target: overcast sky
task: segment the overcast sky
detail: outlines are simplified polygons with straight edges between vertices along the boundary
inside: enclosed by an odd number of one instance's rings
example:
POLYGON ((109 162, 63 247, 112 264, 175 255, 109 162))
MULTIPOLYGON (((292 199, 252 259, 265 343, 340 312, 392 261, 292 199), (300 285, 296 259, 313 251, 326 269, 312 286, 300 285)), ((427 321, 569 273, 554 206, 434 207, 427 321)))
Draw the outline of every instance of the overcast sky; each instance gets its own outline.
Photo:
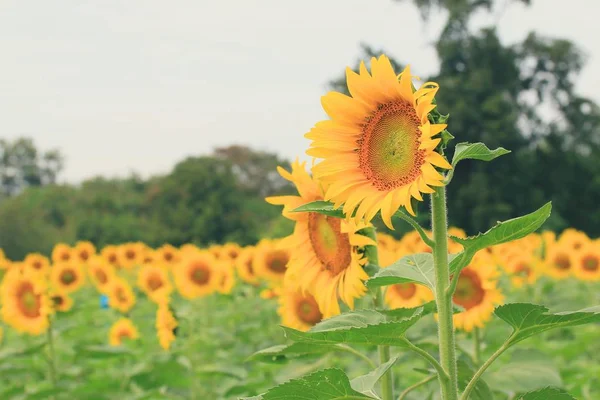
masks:
MULTIPOLYGON (((67 158, 63 179, 74 183, 95 175, 123 176, 135 171, 145 176, 168 172, 176 162, 188 155, 205 154, 217 146, 239 143, 277 152, 290 159, 303 153, 308 144, 302 135, 324 115, 319 104, 327 82, 355 60, 361 41, 386 51, 403 62, 410 63, 415 74, 427 75, 437 70, 436 54, 430 43, 437 37, 443 16, 437 15, 425 27, 411 2, 396 3, 389 0, 236 0, 175 0, 108 0, 46 1, 0 0, 0 137, 32 136, 41 149, 59 148, 67 158)), ((590 58, 579 80, 578 91, 600 102, 600 28, 596 17, 600 14, 600 0, 534 0, 531 8, 513 4, 501 14, 499 29, 504 43, 519 41, 531 30, 576 41, 590 58)), ((495 17, 479 17, 477 23, 483 25, 493 21, 495 17)))

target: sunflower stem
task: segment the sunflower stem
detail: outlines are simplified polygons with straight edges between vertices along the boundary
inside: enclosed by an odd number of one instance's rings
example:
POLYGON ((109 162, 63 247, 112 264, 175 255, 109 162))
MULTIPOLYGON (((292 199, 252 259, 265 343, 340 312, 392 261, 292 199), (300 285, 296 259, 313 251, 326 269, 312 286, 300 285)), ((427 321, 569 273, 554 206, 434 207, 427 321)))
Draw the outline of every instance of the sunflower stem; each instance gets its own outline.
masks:
POLYGON ((479 328, 478 327, 474 327, 473 333, 474 339, 474 361, 476 365, 479 365, 481 361, 481 332, 479 328))
POLYGON ((52 318, 49 318, 49 326, 47 330, 47 338, 48 352, 49 352, 48 356, 49 374, 52 385, 56 388, 57 384, 57 378, 56 363, 54 343, 53 334, 53 323, 52 318))
POLYGON ((512 335, 488 360, 484 363, 474 375, 468 384, 460 399, 463 400, 467 400, 470 394, 475 387, 480 378, 490 365, 507 349, 512 345, 512 335))
POLYGON ((424 243, 432 249, 434 245, 434 242, 427 234, 417 221, 405 213, 404 211, 400 210, 395 215, 402 219, 406 222, 410 224, 417 232, 420 236, 424 243))
POLYGON ((456 350, 453 321, 452 298, 447 292, 450 282, 449 274, 447 224, 447 212, 445 187, 441 186, 431 195, 432 215, 432 227, 435 245, 433 251, 436 284, 435 294, 439 320, 438 327, 440 361, 449 379, 442 383, 442 399, 447 400, 456 400, 458 396, 456 350))
POLYGON ((436 378, 436 375, 432 375, 406 388, 400 395, 398 399, 399 400, 404 400, 409 393, 414 390, 428 383, 436 378))

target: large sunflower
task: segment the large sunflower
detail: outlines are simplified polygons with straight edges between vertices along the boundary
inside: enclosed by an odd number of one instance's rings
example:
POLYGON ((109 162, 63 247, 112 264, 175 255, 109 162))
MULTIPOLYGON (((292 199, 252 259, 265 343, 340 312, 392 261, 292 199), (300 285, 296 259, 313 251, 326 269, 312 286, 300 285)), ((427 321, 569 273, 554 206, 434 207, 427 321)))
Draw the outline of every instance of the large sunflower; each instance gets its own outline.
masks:
POLYGON ((469 266, 461 271, 456 289, 453 298, 453 302, 466 310, 453 316, 455 326, 466 331, 470 331, 475 327, 483 327, 485 322, 491 319, 495 307, 503 302, 503 297, 497 286, 499 274, 491 258, 484 253, 478 253, 469 266))
POLYGON ((155 326, 157 330, 157 334, 161 347, 165 350, 169 350, 172 343, 175 339, 175 331, 178 325, 178 323, 170 309, 168 303, 164 302, 159 304, 156 315, 156 322, 155 326))
POLYGON ((61 262, 53 265, 50 272, 50 280, 53 288, 64 293, 71 293, 80 289, 85 282, 85 277, 83 269, 78 262, 61 262))
POLYGON ((573 272, 576 277, 582 280, 591 281, 596 281, 600 280, 600 240, 594 240, 596 241, 591 241, 582 247, 580 249, 574 257, 574 263, 573 272))
POLYGON ((54 246, 52 251, 51 258, 54 263, 63 262, 67 262, 71 260, 73 256, 73 249, 68 245, 64 243, 59 243, 54 246))
POLYGON ((279 307, 278 312, 281 317, 283 325, 297 330, 306 331, 323 319, 323 315, 319 308, 318 304, 314 297, 308 293, 302 293, 302 291, 285 288, 279 298, 279 307))
POLYGON ((109 344, 112 346, 120 346, 125 339, 131 340, 135 340, 139 338, 139 334, 138 330, 130 319, 126 318, 121 318, 116 322, 114 323, 110 329, 109 334, 109 344))
POLYGON ((93 256, 88 263, 88 274, 90 279, 96 288, 100 293, 106 293, 106 292, 110 286, 112 279, 116 276, 115 267, 107 261, 104 257, 98 256, 93 256))
POLYGON ((371 74, 362 62, 358 74, 347 68, 347 82, 351 97, 335 92, 330 92, 322 98, 322 106, 331 119, 319 123, 305 136, 313 141, 307 154, 324 160, 313 168, 314 174, 328 186, 325 197, 339 206, 343 203, 345 215, 351 215, 356 209, 356 218, 370 221, 379 210, 386 225, 393 229, 391 218, 401 205, 414 215, 410 199, 422 200, 422 193, 433 193, 431 186, 443 186, 443 177, 434 167, 450 169, 451 165, 435 150, 441 139, 433 138, 445 129, 446 124, 432 124, 427 116, 435 107, 433 100, 438 88, 437 83, 427 82, 414 93, 412 87, 412 77, 408 66, 398 77, 387 57, 383 55, 378 59, 371 58, 371 74))
POLYGON ((409 282, 407 283, 401 283, 392 285, 387 287, 385 297, 385 301, 392 309, 399 308, 410 308, 419 306, 433 300, 434 296, 431 290, 425 286, 409 282))
POLYGON ((107 291, 109 306, 123 313, 127 313, 135 304, 136 300, 135 295, 131 287, 127 281, 121 278, 115 277, 111 282, 111 284, 107 291))
POLYGON ((219 285, 221 276, 218 263, 214 256, 209 251, 199 251, 195 252, 190 252, 185 255, 181 263, 173 269, 174 280, 178 290, 183 297, 190 299, 207 295, 216 291, 219 285))
POLYGON ((172 291, 172 286, 168 276, 168 273, 166 269, 161 267, 156 264, 151 264, 145 265, 138 270, 138 285, 151 300, 156 302, 169 296, 172 291))
MULTIPOLYGON (((286 285, 313 294, 326 318, 340 313, 340 309, 337 299, 339 298, 352 309, 355 300, 366 292, 364 282, 368 277, 362 266, 367 262, 359 251, 359 247, 370 244, 377 245, 372 240, 357 233, 367 224, 331 217, 317 213, 291 213, 299 205, 323 198, 323 193, 318 182, 306 172, 305 163, 296 162, 292 164, 292 172, 279 168, 280 174, 295 184, 300 196, 286 196, 270 197, 266 199, 269 203, 284 205, 283 215, 296 222, 294 233, 283 241, 280 247, 288 249, 291 256, 287 264, 286 285)), ((255 260, 255 268, 259 269, 262 251, 260 245, 255 260)), ((283 262, 279 262, 280 272, 284 273, 283 262)))
POLYGON ((22 272, 17 269, 13 269, 8 271, 4 278, 0 287, 0 302, 2 305, 1 313, 4 321, 18 331, 28 333, 32 335, 38 335, 46 331, 49 325, 49 320, 48 318, 52 311, 52 306, 51 301, 47 293, 47 288, 44 282, 39 275, 28 271, 22 272))

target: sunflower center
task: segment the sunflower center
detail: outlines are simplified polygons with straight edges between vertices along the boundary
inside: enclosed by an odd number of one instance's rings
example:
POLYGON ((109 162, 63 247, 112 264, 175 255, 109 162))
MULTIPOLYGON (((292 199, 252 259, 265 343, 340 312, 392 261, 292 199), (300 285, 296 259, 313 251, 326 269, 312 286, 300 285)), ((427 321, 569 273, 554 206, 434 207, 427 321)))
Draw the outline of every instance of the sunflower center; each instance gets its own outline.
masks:
POLYGON ((254 274, 252 258, 248 258, 245 262, 246 268, 248 272, 252 275, 254 274))
POLYGON ((42 267, 42 263, 39 261, 34 261, 32 264, 33 268, 37 270, 40 270, 42 267))
POLYGON ((335 218, 316 213, 309 213, 308 223, 309 237, 314 251, 324 268, 336 275, 348 268, 351 263, 351 245, 347 234, 341 232, 341 219, 335 218))
POLYGON ((287 265, 289 261, 289 256, 287 252, 280 250, 276 250, 268 254, 266 263, 269 270, 278 274, 284 274, 286 270, 287 265))
POLYGON ((417 289, 416 284, 412 283, 399 283, 401 284, 397 284, 393 285, 393 289, 401 298, 406 299, 411 299, 415 294, 417 289))
POLYGON ((382 105, 368 118, 362 129, 362 135, 358 142, 359 146, 359 165, 365 176, 376 188, 383 191, 403 186, 414 181, 421 173, 420 168, 424 162, 424 151, 418 149, 420 142, 421 133, 419 129, 420 121, 413 106, 406 101, 397 101, 382 105))
POLYGON ((97 269, 95 272, 95 275, 98 282, 103 285, 107 283, 108 279, 108 277, 106 273, 102 270, 101 269, 97 269))
POLYGON ((67 251, 63 252, 60 256, 61 260, 66 261, 68 261, 70 259, 70 255, 67 251))
POLYGON ((119 331, 117 335, 120 343, 124 339, 131 339, 132 335, 131 331, 130 331, 127 329, 123 329, 119 331))
POLYGON ((198 285, 206 285, 210 278, 210 269, 206 266, 202 264, 198 264, 192 269, 190 273, 190 277, 191 281, 198 285))
POLYGON ((455 303, 463 307, 468 310, 478 305, 483 301, 485 293, 481 283, 481 281, 476 273, 468 270, 463 270, 459 278, 453 299, 455 303))
POLYGON ((35 318, 41 316, 40 311, 41 305, 40 296, 34 293, 34 289, 32 284, 28 282, 22 283, 17 292, 18 306, 21 312, 26 316, 30 318, 35 318))
POLYGON ((82 250, 80 253, 80 257, 83 261, 87 261, 89 257, 89 252, 88 254, 87 250, 82 250))
POLYGON ((600 266, 600 262, 599 262, 598 258, 597 258, 593 256, 587 256, 582 259, 582 266, 584 270, 593 272, 598 270, 600 266))
POLYGON ((229 256, 232 260, 233 259, 237 258, 238 254, 238 251, 234 249, 233 249, 229 251, 229 256))
POLYGON ((123 303, 127 302, 128 299, 124 289, 122 287, 118 287, 115 292, 116 297, 119 302, 123 303))
POLYGON ((61 275, 60 279, 63 284, 68 285, 72 284, 76 279, 76 275, 74 271, 69 269, 66 269, 61 275))
POLYGON ((315 299, 311 296, 307 296, 302 298, 297 304, 296 312, 299 319, 306 323, 310 325, 314 325, 322 320, 322 315, 320 311, 317 303, 315 299))
POLYGON ((165 261, 170 262, 173 258, 173 254, 170 252, 166 252, 164 255, 164 257, 165 261))
POLYGON ((151 291, 153 291, 157 290, 163 286, 163 282, 161 278, 161 277, 156 274, 153 274, 148 278, 147 283, 151 291))
POLYGON ((51 299, 56 307, 59 307, 63 305, 64 301, 63 297, 59 295, 55 296, 54 295, 51 299))
POLYGON ((130 260, 133 260, 135 258, 136 254, 134 250, 128 249, 125 253, 125 257, 130 260))
POLYGON ((531 276, 532 271, 528 264, 524 264, 526 263, 522 263, 516 266, 514 273, 516 275, 528 277, 531 276))
POLYGON ((109 262, 109 263, 113 264, 116 263, 117 259, 117 258, 116 254, 112 253, 114 254, 109 254, 107 258, 109 262))
POLYGON ((570 260, 568 256, 563 254, 558 254, 554 259, 554 264, 558 270, 569 270, 571 265, 571 264, 570 260))

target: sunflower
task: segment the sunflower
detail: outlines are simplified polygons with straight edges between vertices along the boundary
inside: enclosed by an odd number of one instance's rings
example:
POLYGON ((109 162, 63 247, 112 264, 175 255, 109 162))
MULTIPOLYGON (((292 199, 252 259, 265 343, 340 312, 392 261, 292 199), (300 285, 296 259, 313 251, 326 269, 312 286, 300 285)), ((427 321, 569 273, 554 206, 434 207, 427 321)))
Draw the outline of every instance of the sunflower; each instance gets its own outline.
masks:
POLYGON ((568 277, 572 274, 574 262, 573 251, 571 244, 563 243, 559 242, 548 248, 545 255, 545 272, 550 276, 556 279, 564 279, 568 277))
POLYGON ((101 256, 110 264, 115 267, 119 266, 118 265, 119 257, 119 249, 117 246, 111 245, 106 245, 101 251, 101 256))
POLYGON ((510 258, 503 265, 506 270, 510 275, 512 285, 518 288, 526 284, 533 284, 537 279, 539 275, 539 269, 538 265, 540 261, 531 253, 522 253, 520 252, 510 258))
POLYGON ((10 262, 6 257, 4 252, 3 249, 0 248, 0 270, 5 269, 7 269, 10 263, 10 262))
POLYGON ((434 296, 431 290, 425 286, 410 282, 402 283, 392 285, 387 287, 385 297, 385 301, 392 309, 399 308, 410 308, 422 305, 434 299, 434 296))
POLYGON ((140 265, 146 265, 155 264, 159 259, 157 254, 155 250, 153 250, 148 248, 144 251, 142 260, 140 265))
POLYGON ((156 248, 155 255, 155 261, 162 263, 168 266, 173 266, 179 262, 180 258, 179 250, 173 246, 169 244, 165 244, 157 249, 156 248))
POLYGON ((61 262, 53 265, 50 272, 50 280, 52 287, 64 293, 71 293, 80 289, 85 282, 85 278, 84 271, 78 262, 61 262))
POLYGON ((143 243, 139 242, 135 242, 133 243, 125 243, 119 247, 118 258, 119 265, 123 268, 130 269, 137 266, 141 265, 143 262, 145 254, 144 254, 146 249, 143 243))
POLYGON ((281 287, 277 286, 274 287, 266 288, 260 291, 260 294, 259 294, 262 299, 269 300, 278 298, 282 293, 281 294, 282 290, 281 287))
POLYGON ((156 315, 156 324, 157 334, 161 347, 165 350, 169 350, 172 343, 175 339, 175 331, 178 325, 178 323, 170 309, 168 303, 160 303, 156 315))
POLYGON ((323 319, 323 314, 320 310, 317 301, 311 294, 296 290, 285 288, 279 298, 279 307, 278 312, 281 317, 283 325, 297 330, 306 331, 323 319))
POLYGON ((238 276, 244 281, 248 283, 256 286, 259 282, 259 278, 255 275, 255 271, 253 265, 253 261, 255 249, 253 246, 247 246, 241 250, 240 255, 236 259, 234 263, 238 276))
POLYGON ((195 252, 200 251, 200 248, 199 248, 195 245, 191 243, 189 243, 182 245, 179 249, 180 253, 182 254, 186 254, 195 252))
POLYGON ((147 296, 152 300, 156 302, 169 296, 173 289, 169 279, 167 270, 155 264, 151 264, 145 265, 138 270, 138 285, 147 296))
POLYGON ((66 262, 70 261, 73 256, 73 249, 68 245, 63 243, 59 243, 54 246, 52 251, 51 258, 53 263, 66 262))
POLYGON ((585 245, 590 242, 590 239, 585 233, 572 228, 570 228, 563 231, 558 241, 560 244, 575 251, 579 250, 581 248, 585 245))
POLYGON ((48 258, 38 253, 31 253, 26 256, 23 262, 26 268, 30 268, 35 271, 42 275, 46 275, 50 268, 50 262, 48 258))
POLYGON ((233 265, 227 262, 220 262, 219 271, 220 276, 217 288, 217 291, 222 294, 230 294, 232 291, 235 284, 235 274, 233 265))
POLYGON ((453 316, 455 326, 460 329, 470 332, 475 327, 483 327, 485 322, 490 320, 495 307, 503 302, 503 297, 500 291, 497 287, 499 274, 492 260, 484 253, 478 253, 470 265, 461 271, 453 298, 453 302, 466 310, 453 316))
POLYGON ((594 240, 596 241, 591 241, 582 247, 574 257, 574 261, 573 272, 576 277, 582 280, 591 281, 596 281, 600 280, 600 240, 594 240))
POLYGON ((96 254, 96 248, 91 242, 87 241, 78 241, 73 249, 74 255, 77 259, 83 263, 87 263, 87 262, 92 256, 96 254))
POLYGON ((0 302, 2 305, 1 311, 4 321, 16 330, 34 335, 38 335, 46 331, 49 326, 49 316, 52 312, 52 306, 51 301, 47 294, 47 288, 43 279, 37 274, 27 271, 23 272, 16 269, 8 271, 5 276, 0 287, 0 302))
POLYGON ((135 340, 139 338, 139 334, 138 330, 130 319, 126 318, 121 318, 111 326, 109 333, 109 344, 112 346, 119 346, 123 343, 124 339, 135 340))
POLYGON ((328 186, 324 200, 333 200, 337 207, 343 203, 345 215, 351 215, 356 210, 355 219, 370 221, 380 209, 382 218, 389 228, 393 229, 391 218, 401 205, 414 215, 410 199, 423 200, 422 193, 433 193, 431 186, 443 186, 443 177, 434 167, 450 169, 451 165, 435 149, 442 139, 433 138, 446 128, 446 124, 432 124, 427 116, 435 107, 433 101, 438 88, 437 83, 427 82, 414 93, 412 87, 412 77, 408 66, 398 77, 386 56, 382 55, 379 59, 371 58, 371 75, 362 62, 358 74, 347 68, 347 82, 351 97, 335 92, 330 92, 322 98, 322 106, 331 119, 320 122, 305 136, 313 141, 307 154, 324 160, 313 168, 314 174, 328 186))
POLYGON ((184 297, 190 299, 207 295, 212 293, 217 290, 219 283, 220 276, 218 262, 210 252, 206 251, 199 251, 186 254, 182 261, 173 271, 175 283, 180 294, 184 297))
POLYGON ((112 280, 116 275, 115 269, 113 265, 108 262, 104 257, 99 256, 95 256, 91 257, 88 263, 88 274, 90 279, 96 288, 100 293, 106 293, 106 292, 110 286, 112 280))
POLYGON ((116 276, 111 282, 110 286, 107 291, 109 306, 123 313, 127 313, 135 304, 136 299, 133 290, 127 281, 116 276))
POLYGON ((55 311, 63 312, 67 312, 72 308, 74 303, 72 298, 67 294, 55 291, 49 294, 51 300, 52 306, 55 311))
POLYGON ((283 275, 287 263, 286 286, 314 294, 319 307, 326 318, 340 313, 339 298, 352 309, 355 300, 366 292, 364 282, 368 277, 362 266, 367 262, 359 250, 361 246, 377 244, 372 240, 357 233, 368 226, 364 223, 332 217, 317 213, 291 213, 299 205, 324 198, 319 182, 306 173, 305 164, 297 161, 292 164, 292 171, 288 172, 282 168, 278 169, 281 175, 295 184, 300 196, 286 196, 270 197, 266 199, 269 203, 283 205, 283 216, 296 221, 294 233, 283 240, 279 247, 275 247, 267 242, 258 246, 255 262, 257 274, 269 272, 271 276, 277 277, 283 275), (282 249, 287 249, 291 258, 287 260, 288 254, 282 249))
POLYGON ((233 261, 237 259, 237 258, 240 254, 242 249, 238 244, 229 242, 222 246, 221 250, 222 258, 228 259, 233 261))
POLYGON ((257 276, 268 281, 272 284, 278 285, 282 283, 290 260, 290 253, 288 249, 281 246, 282 242, 278 240, 270 240, 262 239, 257 245, 254 257, 253 264, 254 270, 257 276))

